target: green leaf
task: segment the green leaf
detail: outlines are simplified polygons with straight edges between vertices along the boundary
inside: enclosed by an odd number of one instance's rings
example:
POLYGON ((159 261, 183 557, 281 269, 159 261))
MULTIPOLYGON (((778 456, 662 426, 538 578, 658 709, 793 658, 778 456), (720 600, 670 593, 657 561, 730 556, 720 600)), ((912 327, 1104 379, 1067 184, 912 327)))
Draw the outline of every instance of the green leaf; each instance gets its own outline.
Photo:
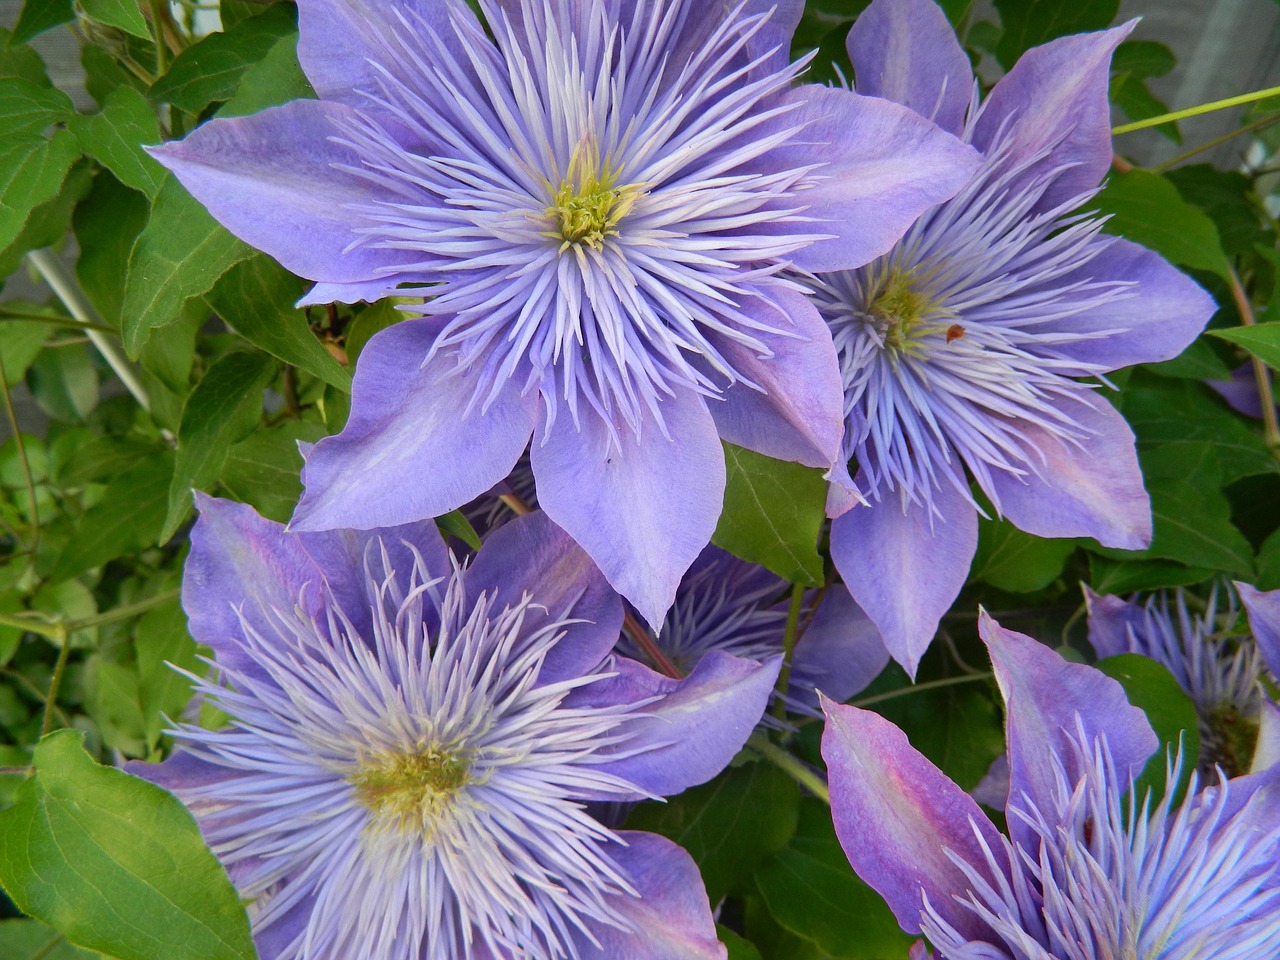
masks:
POLYGON ((725 443, 727 478, 724 508, 712 540, 716 545, 745 560, 763 565, 785 579, 810 585, 821 584, 824 574, 822 561, 817 551, 817 544, 825 514, 826 482, 819 471, 794 463, 775 460, 754 452, 725 443))
POLYGON ((1249 254, 1258 245, 1274 247, 1275 234, 1264 226, 1263 209, 1250 178, 1237 171, 1218 170, 1209 164, 1194 164, 1178 167, 1164 174, 1175 186, 1184 199, 1201 209, 1213 220, 1218 230, 1224 251, 1231 256, 1249 254))
POLYGON ((635 808, 627 823, 628 828, 658 833, 674 841, 689 852, 701 870, 711 902, 716 904, 725 894, 741 890, 759 865, 768 857, 784 849, 796 830, 800 792, 794 781, 767 762, 751 762, 728 770, 711 782, 689 790, 663 804, 643 804, 635 808))
POLYGON ((55 580, 69 578, 120 556, 148 546, 158 538, 166 515, 169 489, 174 467, 173 457, 167 453, 147 457, 113 479, 99 502, 85 513, 77 525, 76 535, 70 539, 50 577, 55 580))
POLYGON ((980 522, 978 547, 970 577, 982 580, 999 589, 1016 593, 1034 592, 1045 588, 1059 576, 1068 558, 1076 548, 1076 541, 1071 539, 1044 539, 1025 533, 1005 520, 980 522))
POLYGON ((351 375, 324 347, 310 330, 305 313, 293 306, 310 285, 296 277, 266 255, 258 255, 234 267, 218 282, 208 297, 209 304, 230 326, 256 346, 283 361, 305 371, 339 389, 350 391, 351 375))
POLYGON ((126 275, 130 254, 137 237, 147 222, 149 207, 145 195, 125 186, 108 171, 101 171, 95 176, 89 195, 77 208, 73 217, 73 227, 79 252, 76 268, 77 279, 93 304, 107 321, 119 328, 124 294, 121 278, 126 275))
POLYGON ((99 383, 97 371, 87 349, 82 344, 71 344, 44 350, 35 360, 29 373, 28 384, 33 396, 42 410, 55 419, 68 422, 83 421, 96 406, 99 398, 99 383))
POLYGON ((757 948, 749 941, 743 938, 725 926, 717 924, 717 932, 721 942, 728 948, 728 955, 727 960, 761 960, 761 956, 757 948))
POLYGON ((159 742, 166 716, 177 716, 192 697, 191 681, 179 669, 200 675, 208 668, 199 659, 197 645, 188 633, 186 616, 177 598, 170 603, 147 612, 138 622, 135 632, 135 648, 137 661, 138 697, 143 716, 148 750, 154 750, 159 742))
POLYGON ((1004 28, 997 50, 998 60, 1008 71, 1025 51, 1055 38, 1070 34, 1103 29, 1115 19, 1119 9, 1119 0, 1073 0, 1067 4, 1060 0, 994 0, 1004 28))
POLYGON ((300 99, 315 99, 315 92, 302 70, 297 57, 297 33, 282 35, 261 59, 245 71, 236 93, 218 112, 218 117, 236 117, 256 113, 269 107, 300 99))
POLYGON ((18 236, 0 255, 0 278, 15 273, 23 267, 23 258, 31 251, 61 244, 68 232, 74 210, 89 191, 93 181, 93 164, 84 158, 74 162, 53 198, 32 209, 18 236))
POLYGON ((235 94, 246 71, 265 56, 281 37, 296 33, 296 13, 291 4, 274 4, 259 15, 236 23, 226 31, 209 35, 185 50, 176 58, 166 74, 150 88, 149 97, 154 102, 167 102, 190 113, 200 114, 210 103, 226 101, 235 94))
POLYGON ((1209 331, 1215 336, 1236 344, 1274 369, 1280 369, 1280 322, 1270 322, 1251 326, 1245 326, 1209 331))
POLYGON ((773 915, 784 928, 821 946, 828 954, 846 960, 905 960, 913 939, 902 932, 885 902, 854 873, 834 833, 827 807, 808 797, 802 804, 799 826, 790 846, 767 862, 756 874, 757 887, 773 915))
POLYGON ((190 298, 205 295, 232 266, 252 256, 254 250, 227 232, 170 174, 160 189, 148 220, 131 251, 122 310, 122 334, 127 351, 136 358, 151 329, 176 322, 180 317, 182 308, 190 298))
POLYGON ((118 28, 128 33, 145 40, 151 39, 151 35, 147 22, 141 13, 137 0, 79 0, 86 15, 97 22, 118 28))
POLYGON ((0 80, 0 136, 7 145, 16 140, 40 136, 52 125, 69 119, 74 113, 74 106, 70 98, 59 90, 13 77, 0 80))
POLYGON ((101 960, 101 955, 84 951, 67 942, 63 936, 47 926, 35 920, 0 920, 0 955, 9 960, 101 960))
POLYGON ((1116 560, 1093 553, 1090 557, 1090 582, 1095 591, 1102 593, 1120 594, 1201 583, 1217 575, 1217 571, 1205 568, 1192 568, 1169 561, 1157 560, 1116 560))
POLYGON ((345 349, 349 364, 354 368, 360 354, 371 338, 382 330, 408 318, 411 315, 399 309, 399 305, 412 302, 409 298, 388 297, 370 306, 359 313, 351 323, 346 332, 345 349))
POLYGON ((1228 263, 1213 221, 1203 212, 1185 201, 1171 182, 1161 175, 1141 170, 1112 174, 1101 192, 1089 205, 1112 217, 1104 227, 1105 232, 1125 237, 1157 252, 1174 264, 1212 272, 1230 282, 1228 263))
POLYGON ((130 87, 121 87, 111 93, 98 114, 78 115, 70 121, 69 127, 84 151, 109 169, 123 183, 155 199, 164 180, 165 170, 142 150, 142 146, 158 144, 162 140, 157 119, 150 105, 142 94, 130 87))
POLYGON ((41 87, 51 87, 51 83, 43 60, 35 50, 14 39, 10 31, 0 28, 0 78, 15 78, 22 79, 41 87))
POLYGON ((220 481, 236 499, 253 505, 262 516, 285 523, 290 517, 302 491, 299 475, 302 465, 302 458, 298 450, 298 440, 314 443, 328 434, 322 424, 294 421, 269 430, 258 430, 228 450, 220 481))
POLYGON ((1144 711, 1160 742, 1160 747, 1148 762, 1141 777, 1136 783, 1139 798, 1147 788, 1154 788, 1158 797, 1165 787, 1167 757, 1181 745, 1185 759, 1183 773, 1184 782, 1195 768, 1200 752, 1199 720, 1193 702, 1166 667, 1152 659, 1138 654, 1127 653, 1102 659, 1096 665, 1098 669, 1121 684, 1130 703, 1144 711))
POLYGON ((207 489, 221 474, 230 446, 248 437, 261 420, 264 390, 276 373, 275 363, 260 354, 235 352, 221 358, 211 366, 185 402, 179 431, 176 464, 169 495, 169 507, 159 542, 166 542, 183 522, 192 504, 191 488, 207 489))
POLYGON ((73 20, 75 15, 71 0, 25 0, 10 42, 14 44, 23 44, 47 30, 73 20))
MULTIPOLYGON (((28 370, 42 350, 44 344, 55 328, 39 321, 0 321, 0 360, 3 364, 6 376, 11 386, 24 378, 28 370)), ((26 305, 11 302, 5 306, 17 307, 26 305)), ((44 308, 36 308, 31 312, 44 312, 44 308)))
POLYGON ((1170 48, 1160 42, 1139 40, 1125 40, 1116 50, 1112 58, 1112 70, 1118 73, 1128 73, 1143 79, 1166 76, 1176 65, 1176 58, 1170 48))
POLYGON ((1231 367, 1220 355, 1229 352, 1229 348, 1221 344, 1216 344, 1204 337, 1200 337, 1195 340, 1179 355, 1166 361, 1144 365, 1143 369, 1160 376, 1196 380, 1228 380, 1231 376, 1231 367))
POLYGON ((72 135, 62 129, 49 140, 42 137, 21 137, 11 141, 0 141, 0 250, 7 248, 20 236, 34 210, 57 196, 73 165, 81 153, 72 135))
POLYGON ((58 731, 44 738, 35 752, 35 775, 19 787, 14 805, 0 814, 0 882, 20 909, 61 932, 73 943, 125 960, 256 960, 244 908, 220 865, 203 843, 193 819, 177 799, 155 786, 118 770, 96 765, 80 746, 81 732, 58 731))
POLYGON ((470 522, 460 510, 455 510, 434 519, 438 528, 445 537, 453 536, 461 540, 474 550, 479 550, 481 545, 480 537, 470 522))
POLYGON ((1258 578, 1256 585, 1263 590, 1271 590, 1280 589, 1280 530, 1276 530, 1264 541, 1258 552, 1257 559, 1258 578))
POLYGON ((104 48, 87 43, 81 49, 81 62, 85 75, 84 82, 86 90, 98 105, 104 104, 110 95, 118 88, 128 86, 140 92, 145 91, 146 87, 138 77, 131 73, 104 48))

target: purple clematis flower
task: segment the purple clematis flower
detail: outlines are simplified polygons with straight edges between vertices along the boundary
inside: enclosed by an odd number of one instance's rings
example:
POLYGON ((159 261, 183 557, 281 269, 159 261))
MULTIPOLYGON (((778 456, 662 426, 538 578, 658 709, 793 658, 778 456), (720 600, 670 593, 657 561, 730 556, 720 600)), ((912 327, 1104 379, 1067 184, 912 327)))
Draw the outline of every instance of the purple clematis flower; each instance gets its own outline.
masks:
MULTIPOLYGON (((684 577, 672 607, 653 640, 680 673, 694 671, 705 656, 715 650, 764 663, 783 653, 791 585, 765 568, 740 559, 714 546, 707 546, 684 577)), ((788 712, 821 718, 817 690, 839 703, 864 689, 885 667, 890 657, 876 629, 842 586, 835 584, 823 591, 807 590, 801 609, 785 701, 788 712)), ((634 659, 644 659, 635 642, 625 632, 618 649, 634 659)))
POLYGON ((378 334, 361 355, 348 427, 314 447, 304 470, 305 492, 292 524, 296 530, 385 527, 445 513, 473 499, 505 477, 530 442, 540 502, 652 625, 661 622, 683 573, 710 539, 722 506, 726 470, 720 438, 772 456, 826 468, 837 460, 842 419, 840 376, 829 333, 813 305, 783 269, 828 270, 858 266, 887 251, 923 210, 953 195, 978 165, 974 151, 902 105, 814 85, 792 86, 805 65, 787 63, 788 42, 804 4, 796 0, 481 0, 485 26, 461 0, 300 0, 299 60, 321 99, 295 102, 244 118, 215 120, 154 153, 227 228, 317 284, 303 302, 374 300, 408 283, 426 297, 421 315, 378 334))
POLYGON ((830 488, 831 554, 852 595, 877 625, 895 658, 912 673, 966 579, 977 544, 979 510, 969 484, 974 480, 999 513, 1027 532, 1043 537, 1092 537, 1109 546, 1137 550, 1150 542, 1151 518, 1130 428, 1088 381, 1120 367, 1173 357, 1195 338, 1213 313, 1213 302, 1197 285, 1152 252, 1121 238, 1100 235, 1103 219, 1075 212, 1095 194, 1112 158, 1107 90, 1110 55, 1133 27, 1065 37, 1028 51, 983 101, 979 100, 969 61, 941 10, 930 0, 873 0, 847 38, 858 91, 903 103, 975 146, 985 161, 957 196, 926 213, 889 252, 859 269, 821 274, 811 285, 840 353, 846 422, 841 461, 830 488))
MULTIPOLYGON (((1253 762, 1259 745, 1260 726, 1265 716, 1275 710, 1262 684, 1270 663, 1272 683, 1280 666, 1280 642, 1274 639, 1254 641, 1254 637, 1233 635, 1228 631, 1236 619, 1236 600, 1228 587, 1225 614, 1218 615, 1218 589, 1213 590, 1201 614, 1190 611, 1185 590, 1175 590, 1172 606, 1168 594, 1152 596, 1144 602, 1097 594, 1085 586, 1090 642, 1100 658, 1132 652, 1152 658, 1166 667, 1195 704, 1200 726, 1201 744, 1200 769, 1207 774, 1220 765, 1233 774, 1262 768, 1253 762)), ((1267 633, 1267 611, 1280 616, 1280 591, 1265 593, 1243 584, 1237 584, 1260 638, 1267 633)))
POLYGON ((430 522, 368 532, 288 533, 244 506, 202 497, 182 594, 194 637, 214 649, 218 680, 197 680, 199 690, 233 719, 220 730, 178 725, 176 752, 160 766, 133 763, 130 770, 174 792, 189 808, 250 907, 254 937, 263 960, 460 960, 577 960, 611 957, 677 960, 724 958, 695 864, 679 847, 656 835, 612 831, 586 813, 586 803, 664 797, 714 777, 744 743, 767 704, 779 667, 712 653, 683 681, 670 680, 612 653, 622 618, 621 602, 583 552, 542 514, 527 515, 497 530, 468 567, 457 565, 430 522))
MULTIPOLYGON (((1142 712, 1130 706, 1120 685, 1088 665, 1068 663, 1052 650, 1023 635, 1006 631, 985 616, 980 624, 1006 704, 1010 781, 1007 837, 998 832, 974 801, 911 746, 898 728, 872 712, 830 704, 824 742, 837 834, 856 872, 885 897, 904 931, 925 935, 941 960, 1120 960, 1124 958, 1247 960, 1278 955, 1280 940, 1280 767, 1200 788, 1196 775, 1180 805, 1170 793, 1158 801, 1134 796, 1133 782, 1158 742, 1142 712)), ((1181 761, 1172 762, 1171 782, 1181 761)), ((930 956, 921 946, 913 956, 930 956)))

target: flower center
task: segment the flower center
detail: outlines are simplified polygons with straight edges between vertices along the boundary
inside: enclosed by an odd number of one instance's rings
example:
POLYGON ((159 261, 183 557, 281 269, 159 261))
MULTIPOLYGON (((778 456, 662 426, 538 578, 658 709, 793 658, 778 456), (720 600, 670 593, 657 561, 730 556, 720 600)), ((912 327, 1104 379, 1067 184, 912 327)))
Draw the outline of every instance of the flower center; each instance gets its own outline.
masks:
POLYGON ((408 832, 429 833, 433 822, 459 790, 473 781, 470 762, 467 757, 434 745, 417 753, 388 755, 365 764, 359 772, 349 777, 360 803, 375 813, 380 821, 408 832))
POLYGON ((948 343, 964 335, 964 328, 954 323, 948 324, 955 316, 935 301, 929 293, 921 289, 919 281, 912 272, 890 272, 881 281, 866 310, 867 316, 882 340, 884 348, 894 353, 920 353, 922 346, 921 341, 927 336, 945 330, 948 343))
POLYGON ((605 237, 617 235, 617 225, 631 210, 644 191, 637 185, 617 185, 618 173, 610 169, 608 162, 601 162, 596 148, 587 140, 575 149, 566 174, 545 211, 557 228, 547 235, 562 240, 562 250, 576 244, 584 244, 598 250, 602 249, 605 237))

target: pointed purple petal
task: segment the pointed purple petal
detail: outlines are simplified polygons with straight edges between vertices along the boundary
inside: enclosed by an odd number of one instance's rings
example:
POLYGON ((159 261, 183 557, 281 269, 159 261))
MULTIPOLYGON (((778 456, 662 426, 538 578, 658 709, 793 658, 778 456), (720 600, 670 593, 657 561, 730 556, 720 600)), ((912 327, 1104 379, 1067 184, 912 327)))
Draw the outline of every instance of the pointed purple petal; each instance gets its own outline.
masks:
POLYGON ((843 453, 828 473, 829 485, 825 508, 827 516, 832 519, 842 516, 854 507, 866 504, 859 489, 850 475, 846 458, 843 453))
MULTIPOLYGON (((1105 737, 1121 782, 1138 775, 1160 744, 1143 712, 1130 704, 1121 684, 1089 665, 1068 662, 1057 652, 1027 636, 1003 628, 983 611, 979 618, 979 632, 990 652, 995 676, 1006 705, 1006 726, 1010 772, 1009 803, 1028 809, 1046 811, 1055 810, 1056 771, 1065 770, 1069 784, 1084 776, 1075 759, 1081 732, 1089 743, 1099 736, 1105 737)), ((1009 820, 1011 838, 1034 850, 1034 832, 1016 816, 1009 820)))
POLYGON ((479 496, 508 475, 528 443, 538 408, 537 395, 522 397, 517 380, 507 380, 487 410, 469 409, 476 391, 487 384, 473 367, 457 372, 458 350, 443 350, 422 366, 442 321, 409 320, 378 333, 363 350, 354 379, 351 417, 341 434, 321 440, 310 452, 303 470, 304 493, 291 524, 291 529, 307 530, 384 527, 444 514, 479 496))
POLYGON ((1008 754, 1001 754, 993 760, 987 772, 970 794, 977 802, 993 810, 1005 811, 1010 790, 1010 774, 1008 754))
POLYGON ((827 723, 822 739, 822 753, 828 768, 832 812, 836 833, 855 872, 886 900, 904 931, 918 935, 924 894, 941 917, 969 938, 987 940, 991 935, 984 924, 952 898, 965 895, 970 883, 951 857, 957 856, 984 875, 987 871, 983 842, 1005 869, 1003 840, 974 800, 910 745, 898 727, 872 712, 823 700, 827 723))
POLYGON ((704 655, 690 675, 680 680, 666 677, 628 658, 617 657, 609 669, 618 675, 575 691, 566 702, 573 706, 587 707, 636 703, 638 719, 624 726, 628 739, 618 749, 619 759, 601 766, 602 770, 628 780, 655 796, 670 796, 707 781, 722 771, 745 743, 763 714, 779 674, 781 656, 760 663, 713 650, 704 655))
POLYGON ((722 508, 726 476, 723 449, 704 398, 690 390, 682 390, 661 402, 661 414, 672 439, 667 439, 654 421, 644 422, 640 439, 625 424, 619 427, 615 444, 605 423, 590 410, 582 416, 580 431, 564 411, 549 429, 544 419, 539 422, 530 451, 540 506, 588 552, 616 590, 633 603, 650 625, 660 625, 673 602, 681 577, 710 540, 722 508))
POLYGON ((945 478, 932 497, 939 516, 932 516, 926 506, 912 504, 902 505, 896 493, 888 493, 883 500, 852 509, 831 523, 831 556, 852 597, 876 625, 889 652, 912 676, 936 633, 941 617, 951 606, 966 581, 976 548, 978 532, 976 508, 945 478))
POLYGON ((1246 362, 1233 369, 1229 380, 1207 380, 1203 382, 1221 396, 1230 407, 1238 412, 1255 419, 1262 419, 1262 406, 1256 376, 1251 362, 1246 362))
MULTIPOLYGON (((925 210, 956 195, 980 166, 979 156, 969 147, 905 107, 886 100, 808 84, 790 91, 781 101, 796 106, 760 129, 766 132, 804 124, 804 133, 766 155, 761 170, 793 169, 815 165, 822 181, 795 199, 809 206, 803 215, 814 218, 813 232, 833 238, 820 240, 791 256, 797 267, 816 272, 856 268, 887 252, 925 210)), ((795 224, 783 224, 781 228, 793 233, 795 224)))
POLYGON ((1265 662, 1273 677, 1280 678, 1280 590, 1262 591, 1246 583, 1234 582, 1248 615, 1249 626, 1265 662))
POLYGON ((622 895, 611 898, 607 906, 613 915, 630 923, 630 931, 600 923, 592 924, 592 933, 599 946, 580 934, 575 936, 582 960, 727 960, 727 948, 719 941, 702 878, 690 855, 670 840, 648 832, 619 831, 617 835, 628 846, 608 851, 638 892, 640 897, 622 895))
POLYGON ((787 335, 758 335, 774 354, 763 359, 752 350, 725 338, 717 338, 716 346, 735 370, 764 389, 763 393, 741 384, 730 387, 720 400, 709 400, 708 405, 720 434, 726 441, 774 458, 822 468, 830 467, 837 459, 844 430, 844 391, 836 352, 828 326, 810 300, 801 293, 776 284, 767 290, 767 297, 754 297, 742 304, 743 312, 773 327, 787 331, 787 335))
POLYGON ((385 269, 417 258, 413 252, 355 246, 366 219, 352 208, 379 202, 383 195, 368 181, 341 168, 361 166, 360 156, 350 147, 336 141, 342 120, 351 121, 351 110, 341 104, 299 100, 246 117, 210 120, 181 141, 169 143, 150 151, 216 219, 237 236, 274 257, 289 270, 305 278, 342 283, 365 282, 387 273, 385 269))
POLYGON ((543 513, 535 512, 512 520, 490 534, 465 574, 469 597, 476 598, 482 590, 497 598, 498 606, 517 603, 527 594, 534 603, 546 608, 546 616, 553 620, 576 619, 545 658, 538 677, 541 683, 553 683, 582 676, 597 666, 610 652, 619 638, 623 617, 622 602, 584 551, 543 513))
POLYGON ((943 11, 931 0, 875 0, 858 17, 848 37, 847 47, 855 72, 855 82, 857 93, 891 100, 908 107, 953 135, 961 135, 974 84, 972 67, 943 11))
POLYGON ((1085 584, 1083 587, 1088 614, 1088 639, 1099 659, 1132 652, 1129 630, 1140 628, 1143 617, 1143 610, 1138 604, 1110 595, 1098 595, 1085 584))
POLYGON ((225 767, 198 758, 179 746, 162 763, 152 763, 136 760, 127 761, 123 767, 126 772, 146 780, 172 793, 183 790, 204 787, 221 782, 236 775, 225 767))
POLYGON ((193 639, 213 649, 219 665, 265 677, 253 658, 243 653, 244 632, 241 617, 249 627, 267 637, 275 635, 274 621, 265 612, 272 610, 290 611, 299 605, 307 615, 317 615, 322 608, 324 575, 296 537, 285 534, 283 525, 260 517, 250 506, 195 493, 199 517, 191 533, 191 549, 184 569, 182 600, 193 639))
POLYGON ((389 39, 409 32, 418 34, 429 30, 453 56, 454 64, 467 64, 466 54, 451 24, 453 17, 460 17, 479 33, 481 28, 466 4, 440 2, 436 0, 299 0, 299 30, 298 59, 309 81, 322 99, 361 105, 367 103, 367 94, 383 94, 376 65, 394 62, 394 46, 389 39))
POLYGON ((1201 287, 1154 252, 1118 237, 1097 241, 1106 248, 1084 267, 1054 282, 1063 289, 1077 283, 1116 282, 1134 285, 1128 295, 1093 309, 1037 328, 1047 334, 1088 335, 1090 339, 1060 344, 1059 349, 1064 356, 1107 371, 1136 364, 1163 361, 1177 356, 1199 335, 1216 310, 1216 304, 1201 287))
POLYGON ((817 704, 817 690, 836 702, 841 702, 860 692, 880 674, 890 659, 889 652, 876 627, 842 586, 837 584, 829 588, 794 649, 789 694, 804 703, 817 704))
POLYGON ((1024 172, 1023 179, 1041 177, 1051 170, 1063 170, 1036 205, 1038 210, 1049 210, 1095 189, 1109 170, 1112 159, 1110 107, 1108 97, 1111 54, 1137 24, 1133 21, 1106 31, 1062 37, 1027 51, 991 92, 974 127, 972 143, 985 153, 989 152, 1001 130, 1008 123, 1005 141, 1014 144, 1004 163, 1013 167, 1042 152, 1046 155, 1024 172))
POLYGON ((1020 477, 1004 471, 993 472, 991 489, 987 490, 996 506, 1014 525, 1033 535, 1050 538, 1093 537, 1106 546, 1134 550, 1148 547, 1152 534, 1151 510, 1137 458, 1133 433, 1121 415, 1103 398, 1090 394, 1062 401, 1074 423, 1093 434, 1082 441, 1084 449, 1067 443, 1028 423, 1021 426, 1022 432, 1044 457, 1039 476, 1020 477))
POLYGON ((409 278, 402 276, 387 280, 373 280, 355 283, 317 283, 294 305, 299 308, 310 305, 334 303, 353 304, 359 302, 375 302, 391 294, 397 281, 409 278))

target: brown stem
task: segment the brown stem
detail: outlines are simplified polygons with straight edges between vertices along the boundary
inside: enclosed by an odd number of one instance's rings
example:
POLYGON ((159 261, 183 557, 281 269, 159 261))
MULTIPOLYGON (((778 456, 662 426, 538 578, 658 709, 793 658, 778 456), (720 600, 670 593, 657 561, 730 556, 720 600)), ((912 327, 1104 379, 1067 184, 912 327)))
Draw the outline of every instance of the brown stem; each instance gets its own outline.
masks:
MULTIPOLYGON (((1268 445, 1273 453, 1280 452, 1280 421, 1278 423, 1270 371, 1262 361, 1251 354, 1250 358, 1261 402, 1264 433, 1268 445)), ((1233 299, 1240 315, 1242 326, 1256 326, 1256 320, 1251 303, 1235 270, 1228 264, 1233 299)))
POLYGON ((634 642, 643 650, 646 655, 661 672, 674 679, 683 679, 683 674, 657 645, 646 629, 629 610, 624 615, 624 629, 634 642))

